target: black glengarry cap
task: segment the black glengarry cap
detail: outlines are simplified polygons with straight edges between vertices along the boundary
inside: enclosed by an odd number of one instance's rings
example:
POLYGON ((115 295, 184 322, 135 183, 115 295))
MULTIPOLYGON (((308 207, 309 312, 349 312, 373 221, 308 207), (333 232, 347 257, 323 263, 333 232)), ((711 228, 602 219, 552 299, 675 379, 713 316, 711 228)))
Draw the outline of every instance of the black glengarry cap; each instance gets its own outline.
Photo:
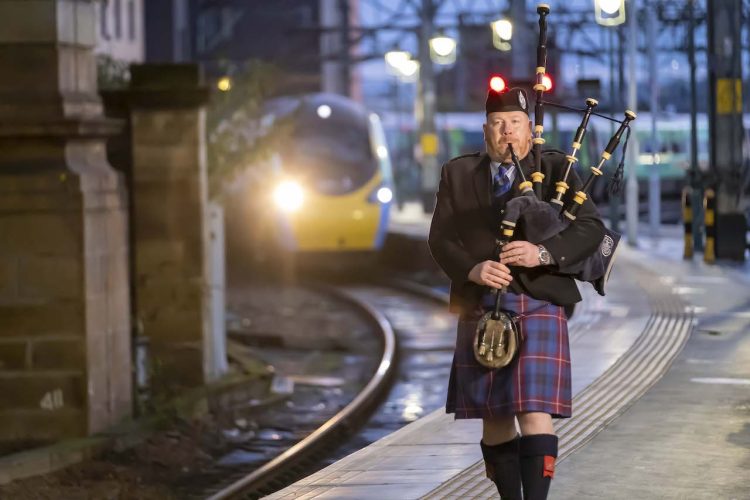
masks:
POLYGON ((529 110, 528 99, 525 91, 521 88, 515 87, 503 92, 497 92, 491 88, 488 92, 485 104, 486 114, 494 112, 521 111, 528 114, 529 110))

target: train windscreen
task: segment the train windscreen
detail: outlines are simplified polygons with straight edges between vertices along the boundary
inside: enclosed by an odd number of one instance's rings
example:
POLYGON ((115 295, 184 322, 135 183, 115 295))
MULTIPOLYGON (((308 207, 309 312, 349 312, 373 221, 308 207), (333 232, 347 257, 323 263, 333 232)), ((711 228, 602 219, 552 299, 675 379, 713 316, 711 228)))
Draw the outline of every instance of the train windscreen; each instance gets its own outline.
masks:
POLYGON ((337 118, 334 110, 333 116, 323 119, 317 116, 304 115, 296 117, 292 145, 282 156, 284 160, 284 170, 305 179, 306 183, 315 187, 321 193, 329 195, 342 195, 360 188, 372 178, 377 168, 377 162, 372 150, 366 119, 355 119, 350 115, 346 114, 337 118))

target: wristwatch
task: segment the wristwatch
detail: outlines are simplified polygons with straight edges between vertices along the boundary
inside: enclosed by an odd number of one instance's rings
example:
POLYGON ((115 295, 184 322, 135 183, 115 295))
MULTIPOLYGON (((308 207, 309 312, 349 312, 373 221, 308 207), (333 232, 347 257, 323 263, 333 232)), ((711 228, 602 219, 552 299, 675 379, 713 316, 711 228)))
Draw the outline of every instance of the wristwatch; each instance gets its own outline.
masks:
POLYGON ((549 265, 551 261, 551 258, 550 254, 546 248, 542 245, 538 245, 538 257, 540 265, 549 265))

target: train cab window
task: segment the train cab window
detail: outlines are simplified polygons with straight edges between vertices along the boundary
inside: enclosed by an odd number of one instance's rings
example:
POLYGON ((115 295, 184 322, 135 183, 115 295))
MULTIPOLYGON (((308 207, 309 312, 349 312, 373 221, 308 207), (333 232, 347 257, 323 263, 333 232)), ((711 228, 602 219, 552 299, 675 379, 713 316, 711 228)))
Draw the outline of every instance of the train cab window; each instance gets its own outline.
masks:
POLYGON ((295 117, 292 145, 282 156, 285 171, 301 177, 323 194, 334 195, 346 194, 360 188, 370 180, 377 170, 377 160, 373 153, 369 133, 367 118, 345 114, 338 116, 335 110, 331 117, 322 119, 314 114, 302 114, 295 117))

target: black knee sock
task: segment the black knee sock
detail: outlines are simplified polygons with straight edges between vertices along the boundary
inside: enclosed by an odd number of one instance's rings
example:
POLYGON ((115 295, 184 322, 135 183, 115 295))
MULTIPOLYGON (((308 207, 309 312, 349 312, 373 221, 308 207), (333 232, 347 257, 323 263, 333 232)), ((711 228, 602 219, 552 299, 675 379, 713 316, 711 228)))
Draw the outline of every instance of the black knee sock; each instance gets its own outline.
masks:
POLYGON ((487 469, 488 475, 495 483, 502 500, 521 500, 521 481, 519 457, 519 445, 520 439, 517 437, 512 440, 507 442, 489 446, 480 441, 480 444, 487 469))
POLYGON ((520 456, 521 477, 523 485, 524 500, 546 500, 552 477, 553 479, 558 447, 558 437, 550 434, 526 435, 520 438, 519 448, 520 456))

